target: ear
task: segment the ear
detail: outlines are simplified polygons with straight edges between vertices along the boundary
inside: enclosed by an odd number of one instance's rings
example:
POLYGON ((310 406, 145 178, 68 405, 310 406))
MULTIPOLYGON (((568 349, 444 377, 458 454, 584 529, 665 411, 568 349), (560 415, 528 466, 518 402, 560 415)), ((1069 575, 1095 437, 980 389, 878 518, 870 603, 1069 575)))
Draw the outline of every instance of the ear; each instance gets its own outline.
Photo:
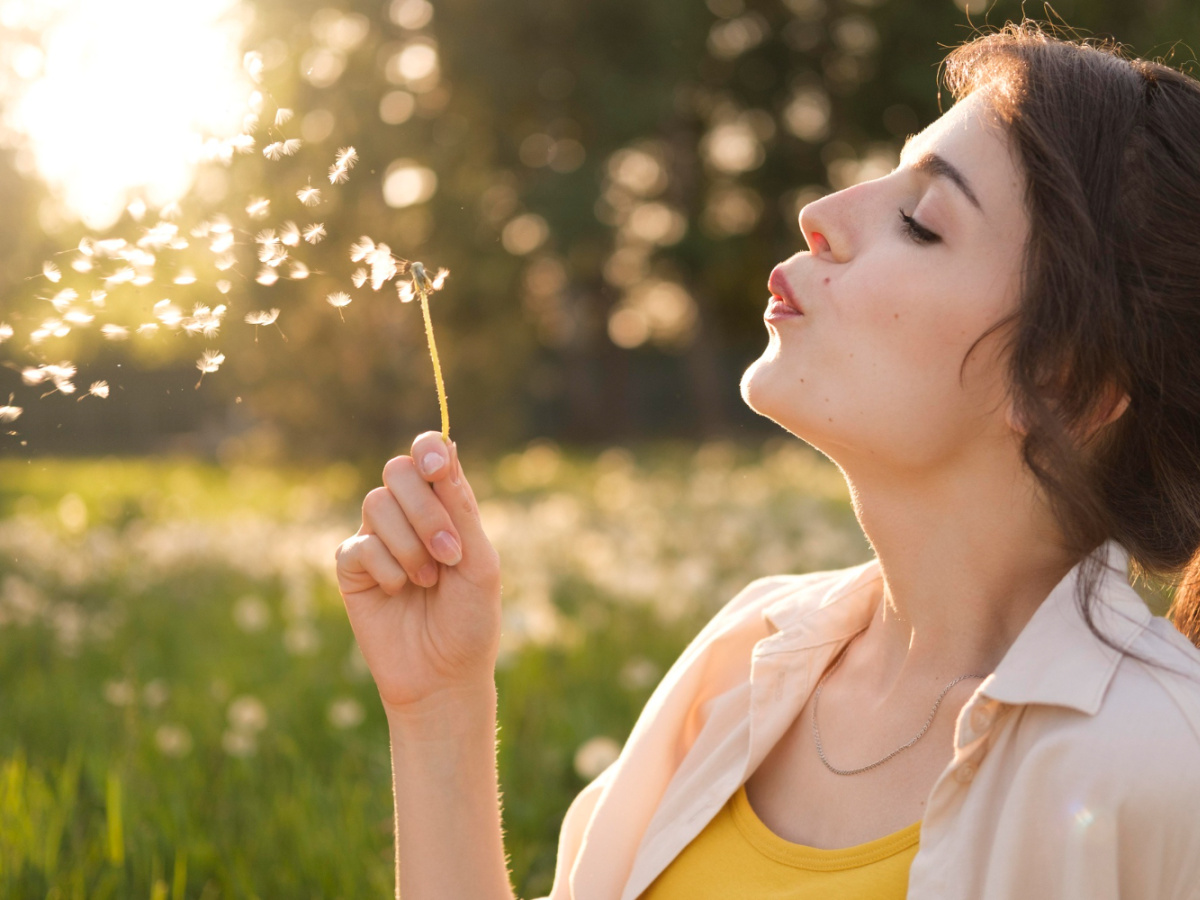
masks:
MULTIPOLYGON (((1115 421, 1125 412, 1130 402, 1129 395, 1110 382, 1106 388, 1096 413, 1084 429, 1089 439, 1098 431, 1115 421)), ((1028 429, 1015 410, 1013 402, 1009 400, 1006 407, 1006 422, 1009 428, 1018 434, 1025 435, 1028 429)))

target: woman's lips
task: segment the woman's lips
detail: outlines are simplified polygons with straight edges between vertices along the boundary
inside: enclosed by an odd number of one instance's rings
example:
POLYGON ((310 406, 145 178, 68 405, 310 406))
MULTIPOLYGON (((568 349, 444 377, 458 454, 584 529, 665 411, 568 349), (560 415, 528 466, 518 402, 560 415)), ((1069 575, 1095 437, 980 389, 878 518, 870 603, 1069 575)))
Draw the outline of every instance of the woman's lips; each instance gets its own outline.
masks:
POLYGON ((780 299, 799 314, 803 314, 803 310, 800 306, 790 286, 781 272, 780 268, 776 267, 769 276, 768 287, 773 297, 780 299))

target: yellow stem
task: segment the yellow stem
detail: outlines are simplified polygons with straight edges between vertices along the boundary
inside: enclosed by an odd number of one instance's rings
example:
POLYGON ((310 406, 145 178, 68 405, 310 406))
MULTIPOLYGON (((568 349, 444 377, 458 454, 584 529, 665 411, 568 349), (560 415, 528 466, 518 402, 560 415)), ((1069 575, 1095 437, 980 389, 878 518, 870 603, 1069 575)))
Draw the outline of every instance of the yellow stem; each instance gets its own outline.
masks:
POLYGON ((417 286, 421 304, 429 348, 433 365, 441 415, 443 441, 449 442, 449 424, 447 399, 435 341, 432 323, 428 305, 428 296, 423 284, 418 281, 417 286))

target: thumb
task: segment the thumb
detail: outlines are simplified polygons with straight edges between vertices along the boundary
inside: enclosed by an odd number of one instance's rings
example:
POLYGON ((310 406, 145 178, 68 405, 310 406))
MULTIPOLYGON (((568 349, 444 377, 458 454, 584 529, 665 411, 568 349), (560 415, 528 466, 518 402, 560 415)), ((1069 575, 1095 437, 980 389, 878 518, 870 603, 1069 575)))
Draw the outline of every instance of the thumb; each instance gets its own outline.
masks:
POLYGON ((463 558, 455 568, 466 575, 474 568, 480 565, 492 565, 494 551, 483 528, 476 498, 462 470, 455 441, 448 444, 450 457, 445 476, 432 483, 433 490, 447 511, 462 541, 463 558))

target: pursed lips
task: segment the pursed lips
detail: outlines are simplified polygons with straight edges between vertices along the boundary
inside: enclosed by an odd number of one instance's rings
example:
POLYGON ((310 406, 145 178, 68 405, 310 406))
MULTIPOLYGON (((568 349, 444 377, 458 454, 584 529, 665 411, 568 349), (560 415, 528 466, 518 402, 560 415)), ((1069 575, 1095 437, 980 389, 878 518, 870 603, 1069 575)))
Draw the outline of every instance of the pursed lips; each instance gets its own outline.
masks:
POLYGON ((801 314, 805 313, 797 300, 794 292, 779 268, 775 267, 769 278, 768 287, 772 296, 779 298, 801 314))

